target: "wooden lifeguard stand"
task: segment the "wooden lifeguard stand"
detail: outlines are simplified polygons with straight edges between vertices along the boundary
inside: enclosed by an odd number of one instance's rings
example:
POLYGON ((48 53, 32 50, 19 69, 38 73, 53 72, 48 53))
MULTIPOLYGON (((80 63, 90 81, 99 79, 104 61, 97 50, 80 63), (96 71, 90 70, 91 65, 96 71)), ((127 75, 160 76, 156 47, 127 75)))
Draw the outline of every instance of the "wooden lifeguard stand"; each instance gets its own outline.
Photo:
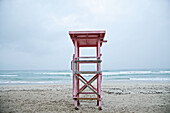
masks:
POLYGON ((107 42, 108 41, 104 41, 105 31, 69 31, 69 34, 73 42, 75 48, 75 52, 73 55, 73 59, 71 65, 73 73, 73 97, 76 111, 79 108, 77 107, 80 103, 79 104, 79 100, 97 100, 97 105, 99 106, 99 110, 101 110, 101 99, 102 101, 101 92, 101 84, 102 80, 101 63, 102 62, 101 57, 102 53, 101 55, 100 47, 101 47, 103 42, 107 42), (96 47, 96 56, 91 57, 85 56, 87 57, 80 57, 80 47, 96 47), (80 71, 79 68, 81 63, 96 63, 97 69, 97 71, 80 71), (97 98, 80 98, 79 95, 81 94, 96 94, 97 96, 97 98), (94 74, 94 75, 89 81, 85 79, 82 75, 83 74, 94 74), (97 78, 97 88, 95 88, 92 84, 97 78), (88 87, 92 92, 82 92, 88 87), (79 83, 80 80, 84 85, 80 88, 79 83))

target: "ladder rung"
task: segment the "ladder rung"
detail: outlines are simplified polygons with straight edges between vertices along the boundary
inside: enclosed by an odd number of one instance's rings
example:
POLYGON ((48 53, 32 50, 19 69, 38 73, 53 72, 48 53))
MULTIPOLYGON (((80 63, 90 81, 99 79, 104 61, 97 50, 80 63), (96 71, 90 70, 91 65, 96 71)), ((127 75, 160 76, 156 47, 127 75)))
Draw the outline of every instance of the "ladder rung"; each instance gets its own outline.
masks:
POLYGON ((102 72, 98 71, 77 71, 79 72, 75 72, 75 74, 100 74, 102 72))
POLYGON ((99 98, 73 98, 76 100, 99 100, 99 98))
POLYGON ((75 60, 75 62, 99 62, 99 63, 103 61, 101 60, 75 60))
POLYGON ((101 58, 99 57, 76 57, 79 58, 101 58))

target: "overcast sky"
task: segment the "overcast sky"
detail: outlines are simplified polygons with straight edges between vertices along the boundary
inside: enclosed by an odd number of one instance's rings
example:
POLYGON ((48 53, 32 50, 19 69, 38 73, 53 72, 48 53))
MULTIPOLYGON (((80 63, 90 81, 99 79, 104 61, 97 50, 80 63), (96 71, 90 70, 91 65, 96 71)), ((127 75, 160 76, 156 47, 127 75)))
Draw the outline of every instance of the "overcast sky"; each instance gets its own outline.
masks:
POLYGON ((109 43, 103 44, 102 49, 103 58, 102 67, 103 70, 126 69, 147 69, 170 68, 170 0, 0 0, 0 70, 9 69, 20 69, 25 70, 30 69, 37 70, 42 69, 63 70, 70 70, 70 63, 74 50, 73 45, 68 34, 68 31, 73 30, 106 30, 106 39, 109 43))

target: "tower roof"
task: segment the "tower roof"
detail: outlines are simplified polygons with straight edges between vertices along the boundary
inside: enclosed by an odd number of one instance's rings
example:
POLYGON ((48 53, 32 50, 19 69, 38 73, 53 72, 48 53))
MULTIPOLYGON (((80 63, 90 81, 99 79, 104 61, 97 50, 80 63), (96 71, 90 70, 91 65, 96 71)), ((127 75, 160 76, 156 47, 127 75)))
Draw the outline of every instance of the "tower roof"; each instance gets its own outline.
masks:
POLYGON ((69 34, 72 40, 74 45, 75 45, 75 41, 76 39, 78 43, 77 43, 79 47, 97 47, 98 38, 100 41, 100 46, 102 46, 102 42, 104 42, 105 31, 69 31, 69 34))

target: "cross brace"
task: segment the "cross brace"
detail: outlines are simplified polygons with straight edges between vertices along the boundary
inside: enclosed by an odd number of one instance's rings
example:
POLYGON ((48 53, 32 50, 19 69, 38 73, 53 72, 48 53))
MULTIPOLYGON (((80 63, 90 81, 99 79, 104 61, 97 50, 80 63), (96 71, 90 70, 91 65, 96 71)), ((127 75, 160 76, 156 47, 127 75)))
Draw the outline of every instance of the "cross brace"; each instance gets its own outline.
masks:
POLYGON ((88 83, 81 78, 77 75, 76 76, 80 81, 86 85, 86 87, 85 88, 84 87, 82 91, 86 88, 87 87, 93 91, 95 94, 99 96, 100 99, 100 95, 96 92, 96 90, 92 88, 89 84, 90 84, 97 78, 95 77, 92 81, 92 82, 88 82, 88 83))
MULTIPOLYGON (((97 89, 93 86, 90 84, 97 79, 98 75, 97 73, 95 76, 88 81, 85 79, 80 75, 79 76, 89 85, 95 90, 97 91, 97 89)), ((82 86, 77 94, 77 95, 81 93, 81 92, 87 88, 87 86, 85 85, 83 86, 82 86)))

